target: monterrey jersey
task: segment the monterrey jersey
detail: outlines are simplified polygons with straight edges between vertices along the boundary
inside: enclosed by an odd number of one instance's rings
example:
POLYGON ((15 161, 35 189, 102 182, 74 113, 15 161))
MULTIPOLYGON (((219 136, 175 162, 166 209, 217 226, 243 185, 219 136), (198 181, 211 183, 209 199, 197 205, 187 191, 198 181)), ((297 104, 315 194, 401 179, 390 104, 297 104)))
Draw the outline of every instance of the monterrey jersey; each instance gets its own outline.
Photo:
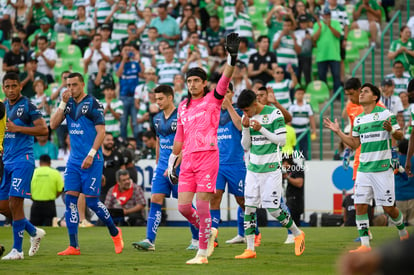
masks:
MULTIPOLYGON (((222 109, 221 111, 217 138, 218 142, 220 165, 227 164, 244 163, 244 151, 241 145, 241 131, 238 130, 234 124, 228 111, 222 109)), ((243 114, 239 108, 235 108, 236 112, 241 116, 243 114)))
MULTIPOLYGON (((68 130, 70 138, 71 148, 70 157, 69 155, 68 163, 82 163, 92 147, 97 134, 95 127, 95 125, 104 125, 105 123, 102 105, 93 97, 87 94, 79 104, 76 103, 73 98, 70 98, 65 109, 65 115, 67 122, 68 130)), ((100 147, 93 161, 103 161, 101 149, 100 147)))
POLYGON ((156 134, 159 140, 159 155, 158 164, 157 168, 167 169, 168 165, 168 160, 171 153, 176 132, 177 126, 177 109, 175 109, 167 120, 164 115, 164 112, 160 112, 153 117, 153 123, 155 128, 156 134))
MULTIPOLYGON (((33 136, 15 132, 8 132, 6 131, 4 139, 4 150, 3 161, 5 165, 16 163, 23 161, 29 161, 34 163, 33 147, 34 143, 34 138, 33 136)), ((11 121, 18 126, 32 127, 35 120, 42 118, 40 111, 33 105, 27 97, 22 96, 14 105, 10 105, 8 100, 5 101, 7 116, 8 120, 11 121)))

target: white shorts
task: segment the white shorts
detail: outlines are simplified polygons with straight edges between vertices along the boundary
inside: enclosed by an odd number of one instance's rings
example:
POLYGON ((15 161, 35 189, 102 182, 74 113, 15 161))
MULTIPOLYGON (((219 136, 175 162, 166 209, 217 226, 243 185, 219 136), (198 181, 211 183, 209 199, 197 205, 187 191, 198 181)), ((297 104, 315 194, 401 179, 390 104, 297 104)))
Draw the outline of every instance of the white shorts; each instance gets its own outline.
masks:
MULTIPOLYGON (((370 25, 368 20, 366 19, 359 19, 361 20, 357 20, 356 22, 359 28, 360 29, 368 32, 370 31, 369 26, 370 25)), ((381 33, 381 31, 380 24, 377 22, 375 22, 377 29, 377 33, 379 37, 381 33)))
POLYGON ((246 175, 245 188, 245 205, 248 206, 268 208, 280 208, 280 202, 283 190, 282 185, 282 174, 280 169, 275 170, 274 172, 262 173, 255 173, 248 170, 246 175))
POLYGON ((355 204, 370 204, 372 198, 374 198, 376 205, 381 206, 393 206, 395 201, 395 194, 394 175, 392 169, 386 170, 388 171, 367 173, 368 172, 357 172, 355 184, 355 193, 354 200, 355 204))

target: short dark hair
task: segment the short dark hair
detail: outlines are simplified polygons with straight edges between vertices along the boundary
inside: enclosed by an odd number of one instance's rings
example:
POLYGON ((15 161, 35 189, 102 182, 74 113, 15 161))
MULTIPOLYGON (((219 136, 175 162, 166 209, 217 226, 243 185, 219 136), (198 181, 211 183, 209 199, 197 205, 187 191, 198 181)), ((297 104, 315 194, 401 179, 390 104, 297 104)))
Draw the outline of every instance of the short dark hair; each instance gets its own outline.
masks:
POLYGON ((152 26, 147 29, 149 30, 156 30, 158 33, 158 29, 156 27, 152 26))
POLYGON ((63 74, 70 73, 68 74, 72 73, 68 70, 66 70, 62 72, 61 75, 62 76, 63 74))
POLYGON ((243 44, 248 45, 248 39, 245 37, 240 37, 240 43, 245 43, 243 44))
POLYGON ((39 162, 45 164, 50 164, 51 162, 51 157, 49 155, 45 154, 41 155, 39 158, 39 162))
POLYGON ((365 88, 366 87, 370 88, 370 89, 373 93, 376 97, 377 96, 376 102, 378 102, 379 101, 381 96, 381 92, 380 92, 379 88, 374 85, 370 83, 366 83, 362 85, 361 89, 365 88))
POLYGON ((220 20, 219 16, 215 15, 211 15, 213 16, 210 16, 210 20, 212 18, 217 20, 220 21, 220 20))
POLYGON ((304 88, 301 86, 299 86, 299 87, 295 89, 295 94, 297 91, 301 91, 306 92, 304 88))
POLYGON ((161 93, 167 96, 172 96, 174 99, 174 92, 172 88, 170 87, 172 86, 166 85, 160 85, 154 89, 154 93, 161 93))
POLYGON ((400 60, 397 60, 393 62, 393 67, 397 64, 404 65, 400 60))
POLYGON ((290 18, 286 18, 285 17, 284 22, 288 22, 293 24, 293 22, 290 18))
POLYGON ((352 78, 351 78, 346 81, 344 86, 344 90, 347 90, 352 89, 357 90, 361 88, 361 83, 359 79, 354 77, 352 78))
POLYGON ((123 169, 119 169, 118 171, 117 169, 115 176, 116 174, 116 181, 118 182, 120 181, 120 177, 122 176, 126 176, 127 174, 129 177, 129 172, 127 170, 123 169))
POLYGON ((414 91, 414 79, 411 79, 409 83, 408 82, 407 91, 409 93, 414 91))
POLYGON ((262 35, 260 36, 259 36, 257 40, 259 43, 264 39, 266 39, 270 41, 269 37, 266 35, 262 35))
POLYGON ((67 78, 73 78, 77 77, 78 78, 80 82, 84 83, 84 79, 82 75, 83 74, 81 74, 77 72, 72 72, 72 74, 71 72, 67 78))
POLYGON ((131 23, 128 23, 127 27, 132 26, 136 27, 136 24, 133 22, 129 22, 131 23))
POLYGON ((22 43, 22 40, 18 37, 13 37, 11 41, 11 44, 16 43, 22 43))
POLYGON ((152 139, 156 139, 156 135, 154 131, 147 131, 143 133, 142 136, 147 138, 149 139, 154 138, 152 139))
POLYGON ((43 41, 48 42, 48 38, 45 36, 41 36, 39 37, 38 37, 37 41, 41 40, 45 40, 43 41))
POLYGON ((266 87, 264 86, 262 86, 258 88, 258 91, 265 91, 267 93, 268 92, 266 87))
POLYGON ((406 139, 402 139, 398 144, 398 150, 402 155, 406 155, 408 151, 408 145, 409 141, 406 139))
POLYGON ((16 80, 20 85, 20 80, 19 75, 15 72, 7 72, 3 78, 3 86, 6 80, 16 80))
POLYGON ((237 105, 239 109, 242 109, 251 106, 256 100, 256 94, 252 90, 244 89, 240 94, 237 101, 237 105))

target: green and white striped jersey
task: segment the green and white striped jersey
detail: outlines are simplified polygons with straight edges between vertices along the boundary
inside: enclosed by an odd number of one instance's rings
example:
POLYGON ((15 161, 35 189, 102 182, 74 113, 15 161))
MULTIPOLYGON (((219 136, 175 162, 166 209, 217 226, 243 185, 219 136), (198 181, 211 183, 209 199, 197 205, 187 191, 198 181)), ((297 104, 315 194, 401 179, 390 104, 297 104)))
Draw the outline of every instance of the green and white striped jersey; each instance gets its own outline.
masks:
POLYGON ((96 0, 95 7, 97 20, 98 24, 103 24, 106 18, 110 15, 111 11, 111 7, 106 0, 96 0))
POLYGON ((76 20, 72 23, 71 30, 71 31, 76 33, 77 34, 79 39, 86 39, 90 37, 83 35, 79 35, 79 31, 82 30, 89 32, 96 28, 95 27, 93 20, 91 18, 87 18, 83 21, 76 20))
POLYGON ((279 102, 285 109, 288 109, 291 104, 290 95, 289 91, 291 83, 291 80, 287 79, 286 79, 281 82, 275 82, 275 80, 273 80, 267 83, 266 86, 272 88, 275 95, 275 97, 279 102))
POLYGON ((255 49, 250 48, 244 53, 238 52, 238 56, 237 58, 238 60, 243 62, 247 67, 249 63, 250 56, 256 53, 258 51, 255 49))
POLYGON ((290 105, 288 110, 289 112, 292 116, 292 120, 291 122, 292 126, 297 134, 300 133, 304 132, 309 125, 310 125, 310 121, 309 117, 313 115, 313 112, 311 107, 310 104, 304 103, 301 105, 297 105, 299 104, 295 103, 291 105, 290 105))
MULTIPOLYGON (((276 51, 277 61, 279 65, 286 66, 290 63, 293 66, 297 67, 298 63, 297 54, 294 48, 294 41, 290 35, 286 35, 281 38, 281 40, 279 46, 275 51, 276 51)), ((278 31, 274 36, 272 44, 278 40, 282 32, 278 31)))
POLYGON ((65 6, 62 6, 59 10, 58 18, 66 19, 70 21, 71 23, 69 24, 70 26, 73 21, 75 21, 77 17, 77 7, 73 6, 71 7, 73 8, 69 9, 65 6))
POLYGON ((394 83, 395 88, 394 89, 394 93, 395 95, 399 95, 402 92, 406 92, 408 87, 408 84, 411 79, 411 77, 408 72, 404 72, 402 76, 403 77, 398 78, 394 75, 396 74, 390 74, 386 75, 385 79, 392 79, 394 83))
POLYGON ((362 113, 355 118, 352 136, 360 138, 361 145, 360 164, 357 171, 364 172, 380 172, 388 170, 390 168, 391 160, 391 134, 383 128, 384 121, 391 118, 392 127, 397 130, 400 128, 393 113, 384 107, 376 106, 371 113, 368 114, 362 113))
POLYGON ((48 114, 46 110, 46 106, 39 108, 40 105, 44 102, 52 108, 52 100, 44 94, 43 95, 39 97, 36 95, 29 100, 35 105, 42 115, 43 119, 44 118, 47 125, 50 125, 50 114, 48 114))
POLYGON ((162 62, 163 63, 158 63, 156 68, 157 70, 157 74, 159 77, 159 81, 158 79, 159 84, 163 84, 173 86, 173 80, 175 75, 181 73, 181 67, 182 67, 181 63, 174 61, 170 62, 172 63, 168 63, 162 62))
POLYGON ((128 37, 128 31, 127 33, 128 24, 137 22, 139 20, 137 14, 133 12, 129 11, 122 13, 118 11, 113 15, 113 29, 111 37, 114 40, 120 40, 124 38, 128 37))
MULTIPOLYGON (((120 120, 117 120, 110 111, 106 111, 104 115, 105 121, 105 131, 108 132, 112 133, 114 137, 118 137, 120 134, 120 120)), ((123 102, 117 99, 113 99, 111 102, 111 107, 114 111, 122 116, 123 112, 123 102)), ((100 102, 102 104, 104 109, 107 107, 107 103, 105 99, 101 99, 100 102)))
POLYGON ((336 8, 332 9, 330 9, 331 13, 331 19, 339 22, 341 26, 343 31, 344 31, 345 26, 349 26, 350 24, 347 13, 344 7, 339 5, 337 5, 336 8))
MULTIPOLYGON (((251 144, 248 168, 248 170, 257 173, 263 173, 275 171, 280 167, 280 153, 281 147, 273 143, 258 131, 249 128, 251 139, 251 144)), ((284 118, 280 110, 272 106, 264 106, 264 107, 260 114, 255 115, 251 119, 257 121, 266 129, 272 133, 279 134, 286 133, 284 118)))
POLYGON ((234 27, 234 31, 239 34, 240 37, 246 37, 248 40, 253 41, 253 30, 252 23, 250 17, 247 13, 239 13, 238 16, 235 16, 235 19, 233 27, 234 27))
POLYGON ((234 30, 234 26, 233 25, 235 21, 235 0, 224 0, 223 2, 224 22, 224 26, 226 30, 226 31, 233 30, 234 30))

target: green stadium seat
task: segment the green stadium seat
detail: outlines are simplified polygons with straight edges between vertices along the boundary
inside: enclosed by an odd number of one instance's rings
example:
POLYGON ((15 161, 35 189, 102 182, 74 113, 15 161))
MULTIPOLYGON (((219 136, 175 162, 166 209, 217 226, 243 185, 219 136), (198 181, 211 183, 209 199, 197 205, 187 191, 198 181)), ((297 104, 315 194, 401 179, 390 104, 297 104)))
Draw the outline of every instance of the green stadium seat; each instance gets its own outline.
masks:
POLYGON ((348 19, 350 23, 353 22, 353 14, 355 6, 352 4, 348 4, 344 6, 346 7, 345 8, 348 18, 348 19))
POLYGON ((345 58, 348 63, 350 63, 354 61, 359 59, 360 58, 360 54, 359 49, 357 46, 354 46, 354 42, 348 41, 347 40, 346 51, 346 56, 345 58))
POLYGON ((71 36, 65 33, 58 33, 57 36, 56 48, 58 55, 62 54, 67 47, 68 46, 71 44, 71 36))
POLYGON ((70 69, 70 64, 65 60, 61 58, 58 58, 56 61, 56 63, 54 69, 54 75, 56 83, 61 81, 60 77, 62 72, 70 69))
MULTIPOLYGON (((11 40, 5 40, 1 43, 5 46, 10 50, 11 48, 11 40)), ((0 49, 0 58, 3 58, 5 54, 5 51, 2 49, 0 49)))
POLYGON ((80 59, 83 57, 80 48, 76 45, 74 45, 70 44, 65 47, 63 52, 61 53, 60 57, 64 59, 80 59))
POLYGON ((310 95, 310 104, 314 111, 318 111, 319 109, 319 103, 322 103, 330 97, 329 89, 326 83, 322 81, 318 80, 315 80, 308 84, 306 88, 306 93, 310 95))
POLYGON ((353 29, 355 30, 351 30, 348 34, 348 41, 352 42, 352 46, 355 47, 356 47, 359 49, 368 48, 369 42, 369 32, 364 31, 359 29, 353 29))

